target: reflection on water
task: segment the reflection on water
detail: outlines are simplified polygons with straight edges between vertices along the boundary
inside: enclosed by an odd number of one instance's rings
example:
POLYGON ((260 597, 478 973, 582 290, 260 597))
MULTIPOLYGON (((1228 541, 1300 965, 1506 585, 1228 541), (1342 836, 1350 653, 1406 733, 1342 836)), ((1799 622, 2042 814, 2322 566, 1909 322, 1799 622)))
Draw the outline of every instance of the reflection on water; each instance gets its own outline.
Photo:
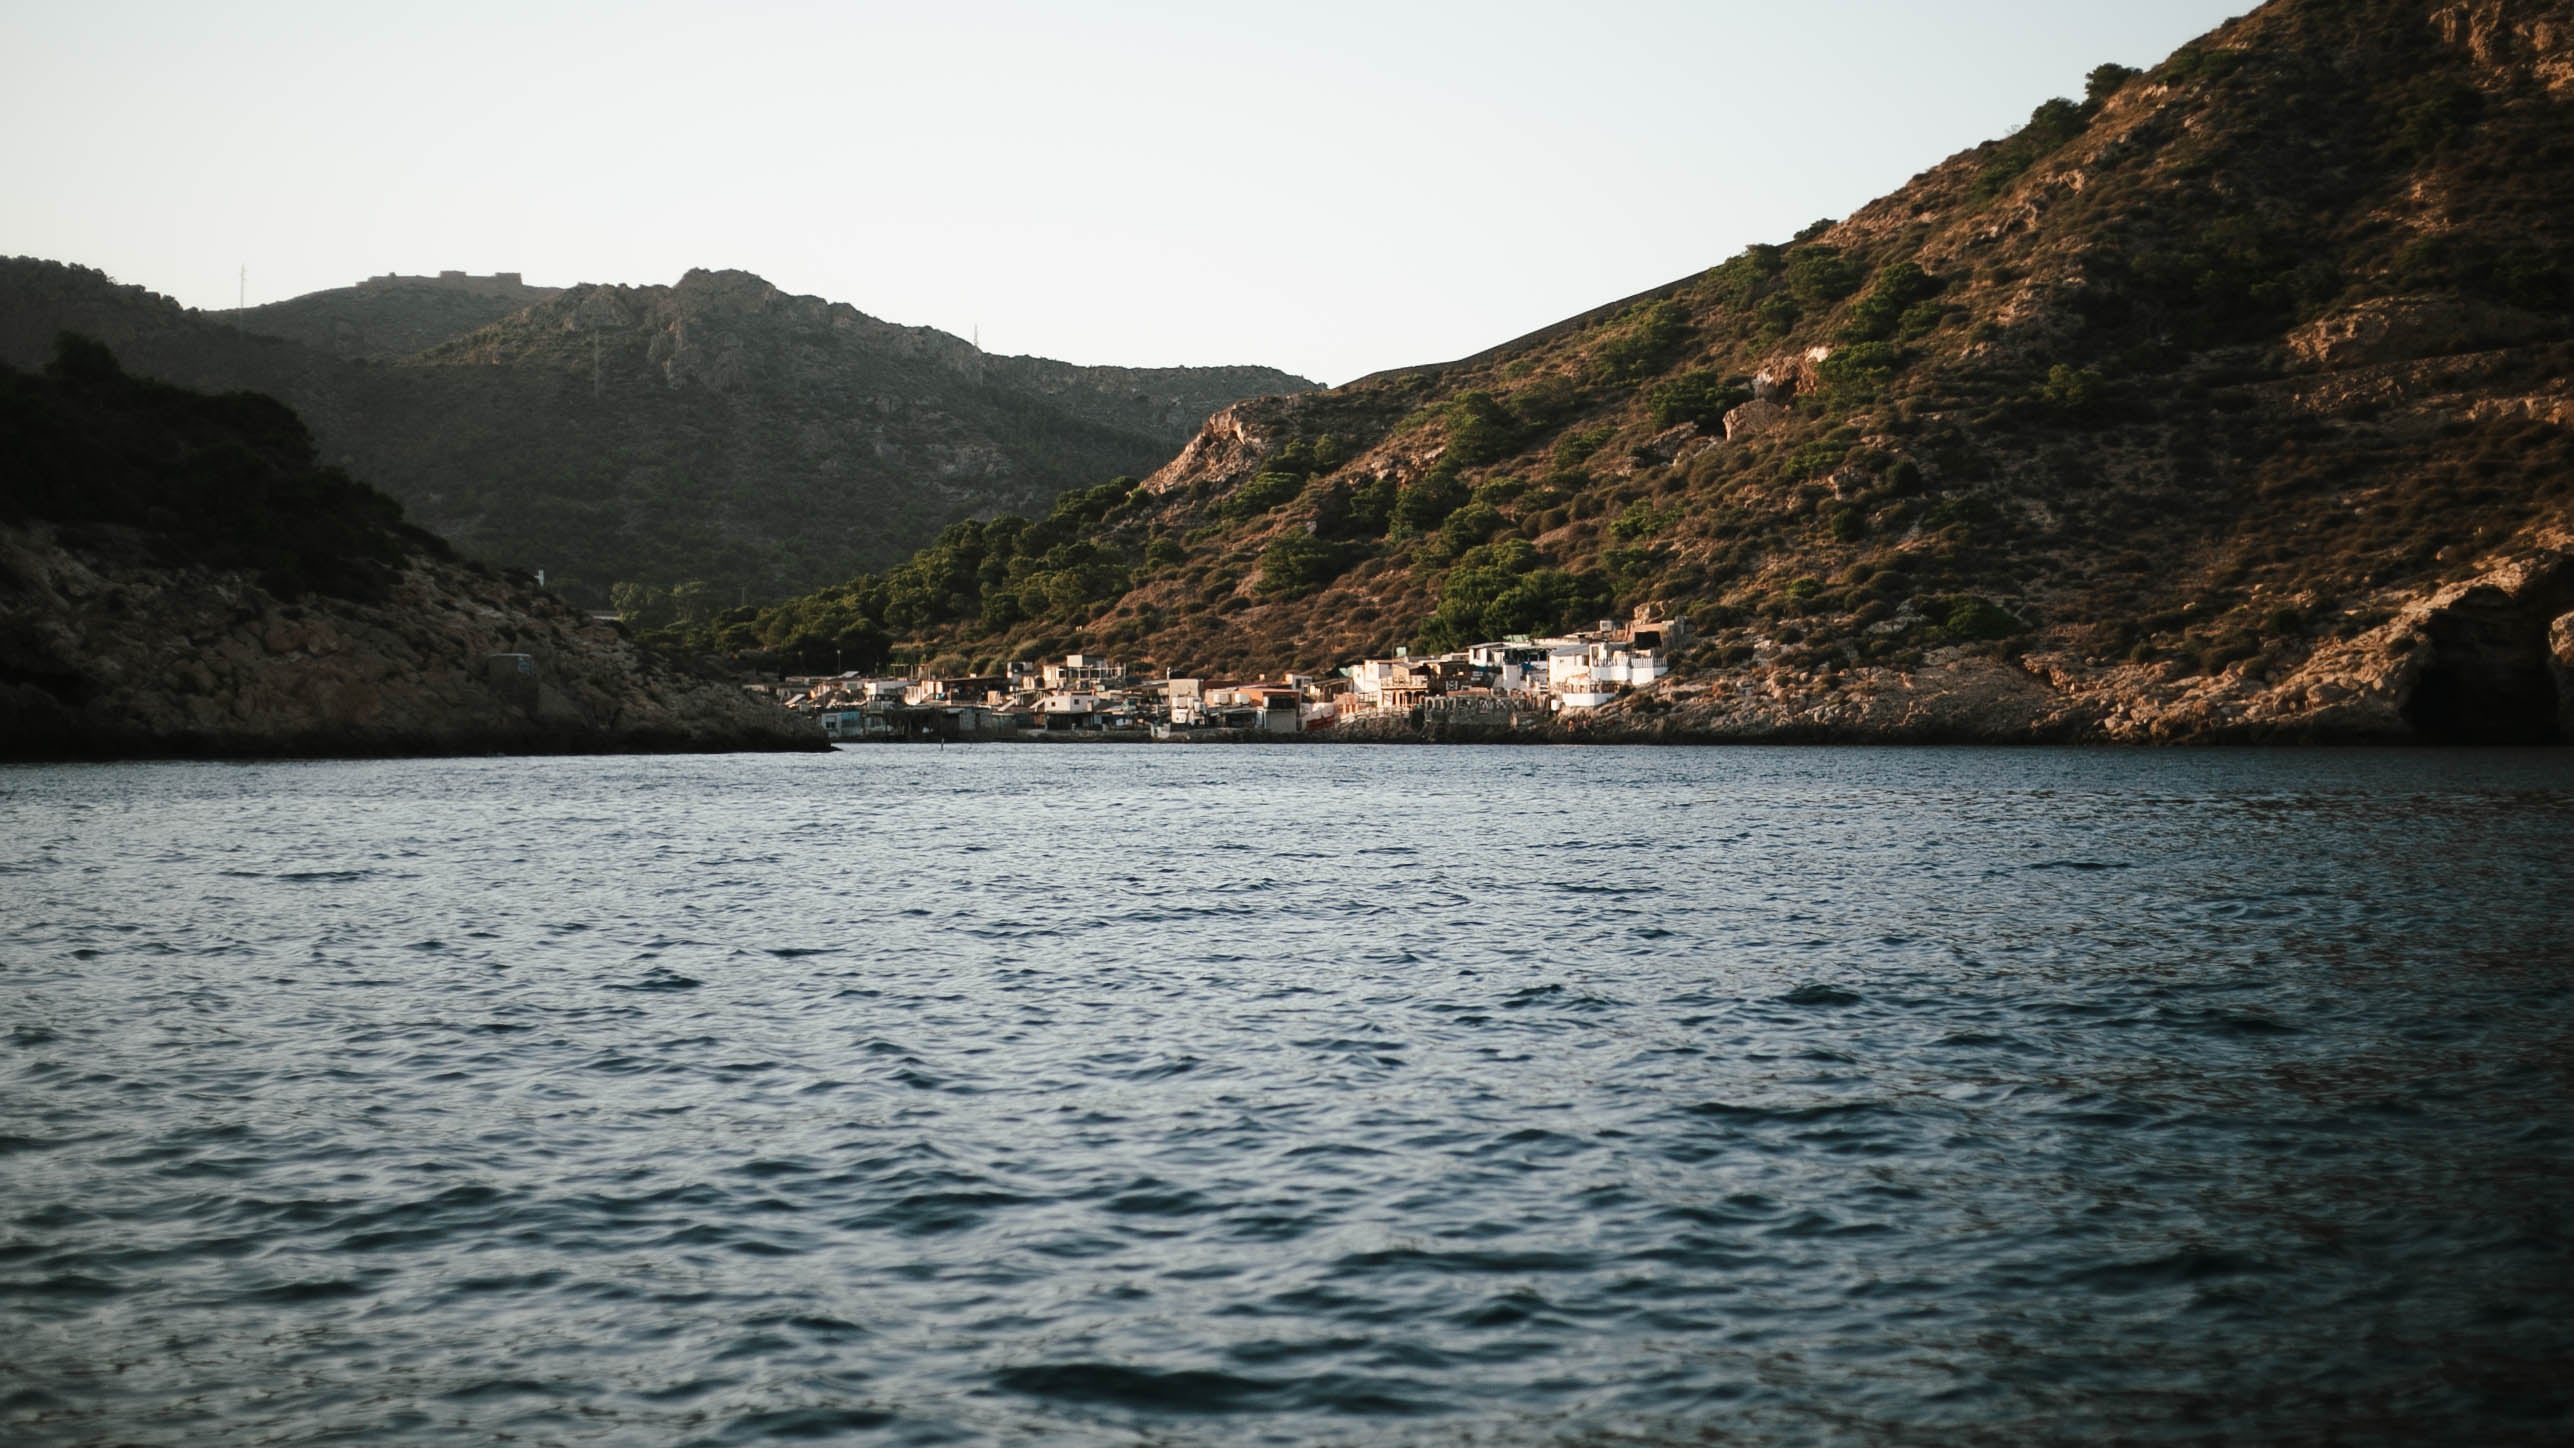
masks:
POLYGON ((2573 1013, 2567 1011, 2574 765, 2549 754, 931 747, 783 758, 16 768, 0 778, 0 1431, 30 1443, 983 1441, 1219 1443, 2558 1441, 2574 1413, 2573 1013))

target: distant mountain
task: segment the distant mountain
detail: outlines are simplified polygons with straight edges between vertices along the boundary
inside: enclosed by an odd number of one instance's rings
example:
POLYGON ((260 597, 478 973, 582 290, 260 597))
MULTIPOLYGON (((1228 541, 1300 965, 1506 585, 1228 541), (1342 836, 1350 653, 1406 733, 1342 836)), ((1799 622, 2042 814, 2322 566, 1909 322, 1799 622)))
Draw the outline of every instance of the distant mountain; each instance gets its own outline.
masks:
POLYGON ((1230 407, 1139 488, 1072 495, 1048 518, 957 528, 900 567, 779 606, 740 631, 769 643, 889 634, 903 653, 976 664, 1082 646, 1199 673, 1270 672, 1563 627, 1658 602, 1694 620, 1703 639, 1673 682, 1604 711, 1603 722, 1661 738, 2545 739, 2574 729, 2574 24, 2542 0, 2274 0, 2143 72, 2104 64, 2079 99, 2047 100, 2015 134, 1952 157, 1854 215, 1469 358, 1230 407))
POLYGON ((560 296, 562 288, 527 286, 515 272, 481 276, 452 271, 433 276, 383 275, 351 287, 331 289, 245 309, 207 312, 203 315, 254 334, 291 340, 337 357, 392 362, 496 321, 522 308, 560 296))
POLYGON ((697 580, 724 602, 781 595, 897 559, 954 520, 1042 505, 1068 487, 1159 466, 1209 413, 1244 397, 1312 386, 1269 368, 1117 369, 988 356, 946 333, 888 325, 846 306, 789 295, 744 272, 693 271, 672 287, 524 288, 497 278, 389 279, 251 310, 236 327, 80 267, 22 259, 0 262, 0 361, 35 366, 67 328, 105 340, 133 371, 194 387, 267 391, 309 420, 325 456, 399 497, 413 517, 476 557, 546 571, 551 584, 586 602, 604 602, 618 580, 660 587, 697 580), (460 329, 398 356, 396 351, 452 322, 460 329))
POLYGON ((441 540, 403 522, 398 503, 322 462, 298 417, 270 397, 242 392, 215 396, 128 376, 102 344, 72 337, 40 374, 0 366, 0 451, 10 462, 0 501, 0 759, 825 748, 817 730, 735 687, 639 649, 620 627, 599 623, 501 570, 460 560, 441 540))

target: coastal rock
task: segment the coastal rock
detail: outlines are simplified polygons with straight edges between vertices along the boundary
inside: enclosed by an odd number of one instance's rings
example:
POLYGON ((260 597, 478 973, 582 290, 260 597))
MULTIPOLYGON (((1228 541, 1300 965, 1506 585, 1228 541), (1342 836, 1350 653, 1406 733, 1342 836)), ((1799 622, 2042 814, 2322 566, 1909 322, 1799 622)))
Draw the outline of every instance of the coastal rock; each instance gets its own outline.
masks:
POLYGON ((2472 576, 2411 597, 2389 597, 2387 621, 2347 639, 2323 640, 2292 665, 2269 669, 2254 660, 2211 673, 2177 672, 2156 663, 2100 665, 2044 652, 2010 660, 1952 647, 1907 670, 1864 665, 1822 673, 1758 667, 1640 690, 1596 711, 1515 719, 1503 724, 1376 717, 1363 731, 1333 730, 1338 738, 1552 742, 2114 743, 2119 744, 2315 743, 2546 744, 2574 738, 2574 535, 2551 528, 2486 561, 2472 576))
POLYGON ((318 597, 283 603, 246 575, 200 568, 165 569, 128 553, 114 534, 74 539, 45 524, 0 526, 0 757, 282 756, 826 749, 816 726, 727 682, 645 654, 616 624, 593 620, 493 570, 427 557, 412 558, 379 603, 318 597), (513 660, 504 674, 486 665, 496 655, 513 660))
POLYGON ((2556 618, 2550 629, 2550 656, 2557 689, 2559 728, 2562 737, 2574 738, 2574 612, 2556 618))

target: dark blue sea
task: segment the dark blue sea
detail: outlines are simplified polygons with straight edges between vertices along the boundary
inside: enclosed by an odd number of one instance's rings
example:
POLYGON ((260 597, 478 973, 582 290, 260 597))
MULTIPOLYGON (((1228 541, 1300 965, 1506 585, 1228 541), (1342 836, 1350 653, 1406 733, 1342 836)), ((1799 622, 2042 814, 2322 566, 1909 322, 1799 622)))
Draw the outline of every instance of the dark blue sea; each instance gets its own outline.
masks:
POLYGON ((23 767, 0 770, 0 1443, 54 1444, 1553 1444, 2564 1443, 2574 1424, 2574 753, 922 746, 786 757, 23 767))

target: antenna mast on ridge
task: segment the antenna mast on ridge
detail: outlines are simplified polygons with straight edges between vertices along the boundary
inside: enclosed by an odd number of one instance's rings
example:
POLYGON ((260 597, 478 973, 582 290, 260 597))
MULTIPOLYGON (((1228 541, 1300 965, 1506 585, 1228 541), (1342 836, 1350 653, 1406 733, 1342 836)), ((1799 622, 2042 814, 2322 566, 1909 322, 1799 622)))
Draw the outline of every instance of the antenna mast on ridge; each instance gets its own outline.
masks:
POLYGON ((237 311, 246 309, 246 278, 247 274, 246 263, 240 267, 237 297, 237 311))

